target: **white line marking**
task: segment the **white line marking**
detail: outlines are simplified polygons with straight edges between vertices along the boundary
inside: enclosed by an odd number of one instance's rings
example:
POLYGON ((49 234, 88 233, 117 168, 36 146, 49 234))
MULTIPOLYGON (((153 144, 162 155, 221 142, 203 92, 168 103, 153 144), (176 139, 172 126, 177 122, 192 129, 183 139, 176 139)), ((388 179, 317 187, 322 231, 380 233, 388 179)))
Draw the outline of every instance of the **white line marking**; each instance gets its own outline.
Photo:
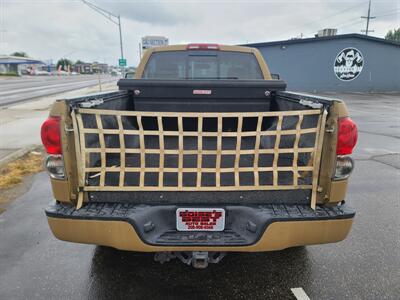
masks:
POLYGON ((292 293, 293 293, 297 300, 310 300, 310 299, 307 295, 303 289, 304 288, 298 287, 300 288, 291 288, 292 293))

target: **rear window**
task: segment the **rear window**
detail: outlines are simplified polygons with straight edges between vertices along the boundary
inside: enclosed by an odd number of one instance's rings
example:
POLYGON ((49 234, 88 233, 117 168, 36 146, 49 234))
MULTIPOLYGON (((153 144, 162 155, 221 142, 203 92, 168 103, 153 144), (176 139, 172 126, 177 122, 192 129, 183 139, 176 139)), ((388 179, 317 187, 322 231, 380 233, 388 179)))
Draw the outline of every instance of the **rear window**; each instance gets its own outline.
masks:
POLYGON ((211 51, 179 51, 157 52, 153 53, 145 67, 142 78, 149 79, 203 79, 240 79, 247 80, 264 79, 256 57, 251 53, 220 51, 211 51))

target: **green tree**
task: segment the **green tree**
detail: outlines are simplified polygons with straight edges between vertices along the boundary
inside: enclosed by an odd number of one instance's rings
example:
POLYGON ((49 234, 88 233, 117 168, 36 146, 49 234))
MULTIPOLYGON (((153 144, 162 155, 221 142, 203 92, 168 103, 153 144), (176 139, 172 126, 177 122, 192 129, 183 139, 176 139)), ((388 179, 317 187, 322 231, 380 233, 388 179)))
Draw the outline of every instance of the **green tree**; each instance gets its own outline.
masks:
POLYGON ((86 63, 78 59, 75 63, 76 64, 83 64, 86 63))
POLYGON ((68 67, 68 65, 71 66, 73 65, 72 61, 68 59, 64 58, 58 60, 56 65, 58 69, 61 64, 62 68, 62 69, 66 71, 68 67))
POLYGON ((386 34, 385 39, 397 42, 400 42, 400 28, 397 29, 389 30, 390 31, 386 34))
POLYGON ((12 55, 10 56, 24 57, 28 57, 28 54, 25 52, 21 51, 17 51, 15 52, 9 55, 12 55))

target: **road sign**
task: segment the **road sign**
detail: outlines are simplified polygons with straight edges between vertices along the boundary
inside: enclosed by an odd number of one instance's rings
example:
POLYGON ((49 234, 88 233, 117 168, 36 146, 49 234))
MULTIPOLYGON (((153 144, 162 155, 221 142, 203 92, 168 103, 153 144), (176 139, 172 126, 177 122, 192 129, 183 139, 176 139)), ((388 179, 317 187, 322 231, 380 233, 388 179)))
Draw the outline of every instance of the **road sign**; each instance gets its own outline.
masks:
POLYGON ((126 59, 119 59, 119 66, 122 66, 120 67, 125 66, 127 65, 127 63, 126 59))

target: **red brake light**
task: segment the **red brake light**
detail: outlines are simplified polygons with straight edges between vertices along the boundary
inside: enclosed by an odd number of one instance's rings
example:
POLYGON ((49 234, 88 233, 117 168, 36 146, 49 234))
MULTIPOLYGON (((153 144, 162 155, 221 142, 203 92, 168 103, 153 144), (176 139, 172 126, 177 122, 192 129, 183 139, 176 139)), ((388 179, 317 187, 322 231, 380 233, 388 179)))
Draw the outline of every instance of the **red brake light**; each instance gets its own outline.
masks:
POLYGON ((219 45, 217 44, 209 44, 201 43, 197 43, 195 44, 188 44, 186 49, 189 50, 219 50, 219 45))
POLYGON ((337 155, 346 155, 351 154, 353 149, 357 143, 358 133, 356 124, 348 117, 343 117, 345 118, 339 118, 338 123, 338 133, 337 150, 336 148, 337 155))
POLYGON ((42 124, 41 131, 41 136, 42 142, 48 154, 61 154, 62 152, 61 144, 60 123, 60 118, 58 117, 50 117, 42 124))

